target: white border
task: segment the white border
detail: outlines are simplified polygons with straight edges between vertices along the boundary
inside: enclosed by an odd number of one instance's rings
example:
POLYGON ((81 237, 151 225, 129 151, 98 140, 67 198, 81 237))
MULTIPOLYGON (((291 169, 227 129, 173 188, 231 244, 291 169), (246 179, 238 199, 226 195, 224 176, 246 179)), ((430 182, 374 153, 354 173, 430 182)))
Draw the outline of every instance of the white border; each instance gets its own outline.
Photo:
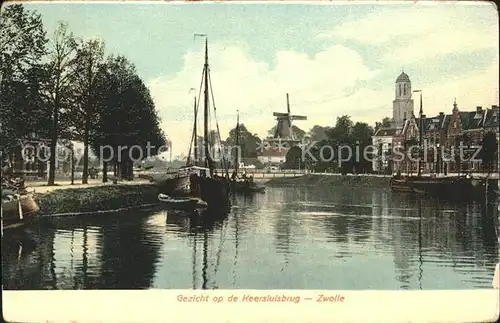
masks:
MULTIPOLYGON (((3 291, 3 308, 4 320, 12 322, 185 322, 314 322, 430 322, 488 322, 495 321, 499 315, 500 295, 499 290, 440 291, 302 291, 279 290, 270 291, 242 290, 232 291, 228 290, 206 291, 180 290, 102 291, 3 291), (278 296, 301 297, 299 302, 242 302, 243 295, 260 296, 278 296), (178 300, 179 294, 186 297, 195 296, 206 296, 208 301, 194 302, 183 302, 178 300), (319 295, 336 296, 337 302, 317 302, 319 295), (239 298, 238 302, 227 302, 231 294, 239 298), (214 302, 214 298, 225 301, 214 302), (308 296, 312 300, 305 300, 308 296)), ((331 279, 342 279, 336 276, 331 279)))

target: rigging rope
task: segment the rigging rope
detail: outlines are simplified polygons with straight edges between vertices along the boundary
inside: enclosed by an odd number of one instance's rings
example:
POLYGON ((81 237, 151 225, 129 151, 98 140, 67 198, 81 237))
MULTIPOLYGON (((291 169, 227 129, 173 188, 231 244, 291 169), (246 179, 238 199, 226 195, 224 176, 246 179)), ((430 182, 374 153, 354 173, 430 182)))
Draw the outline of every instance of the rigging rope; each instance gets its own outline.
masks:
POLYGON ((224 154, 222 154, 221 149, 222 143, 219 126, 217 119, 215 101, 212 87, 211 76, 209 72, 208 76, 210 85, 210 90, 212 98, 212 102, 214 109, 214 117, 216 122, 217 132, 217 136, 220 144, 218 149, 219 153, 222 157, 222 164, 225 171, 226 177, 229 178, 229 175, 225 158, 224 154))
MULTIPOLYGON (((203 86, 203 82, 205 70, 205 68, 204 68, 202 73, 200 85, 196 104, 196 110, 193 121, 197 123, 201 96, 201 91, 203 86)), ((194 125, 193 123, 193 128, 192 137, 190 143, 190 145, 188 155, 188 159, 187 163, 189 163, 191 156, 191 151, 194 142, 194 144, 198 150, 198 160, 200 156, 200 153, 197 140, 197 133, 195 133, 194 125)), ((197 162, 199 161, 194 161, 197 162)))

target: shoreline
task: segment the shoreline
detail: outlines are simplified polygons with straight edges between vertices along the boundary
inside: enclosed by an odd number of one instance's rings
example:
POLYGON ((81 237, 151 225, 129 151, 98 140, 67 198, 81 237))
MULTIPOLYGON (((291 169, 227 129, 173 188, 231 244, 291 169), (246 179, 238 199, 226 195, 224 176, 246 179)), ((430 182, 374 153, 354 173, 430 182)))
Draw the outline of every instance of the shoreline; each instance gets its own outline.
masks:
POLYGON ((146 204, 157 203, 159 189, 157 185, 149 183, 132 182, 125 184, 97 185, 87 185, 78 187, 52 186, 53 189, 41 193, 35 191, 34 198, 40 208, 40 218, 47 217, 54 215, 70 216, 71 214, 101 212, 104 210, 110 210, 135 207, 146 204))
POLYGON ((294 177, 273 178, 265 183, 266 186, 315 186, 319 185, 327 187, 337 186, 350 187, 365 187, 385 189, 390 189, 390 182, 391 178, 390 176, 370 175, 355 175, 349 174, 345 175, 337 174, 307 174, 294 177))

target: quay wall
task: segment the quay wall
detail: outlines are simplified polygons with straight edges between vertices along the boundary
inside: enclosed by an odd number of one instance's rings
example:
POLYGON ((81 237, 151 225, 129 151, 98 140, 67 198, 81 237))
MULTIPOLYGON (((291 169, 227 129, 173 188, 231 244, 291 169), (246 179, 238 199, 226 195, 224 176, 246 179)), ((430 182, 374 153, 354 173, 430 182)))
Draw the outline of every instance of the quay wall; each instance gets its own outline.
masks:
POLYGON ((34 197, 40 208, 40 213, 42 216, 47 215, 67 213, 74 213, 93 212, 131 207, 157 202, 159 190, 155 184, 124 184, 122 185, 109 185, 79 188, 72 188, 55 190, 40 194, 35 194, 34 197))
POLYGON ((307 174, 301 176, 291 177, 275 178, 268 181, 265 185, 274 186, 326 186, 330 187, 334 186, 355 187, 370 187, 384 189, 390 189, 390 176, 370 175, 352 175, 328 174, 330 175, 322 174, 307 174))
MULTIPOLYGON (((337 174, 308 174, 300 176, 275 178, 266 182, 266 185, 271 186, 319 186, 324 187, 326 186, 331 187, 335 186, 375 188, 382 189, 390 189, 390 182, 391 176, 383 175, 376 175, 372 174, 368 175, 364 174, 356 175, 349 174, 345 175, 337 174)), ((494 179, 488 179, 489 185, 488 190, 498 190, 498 180, 494 179)))

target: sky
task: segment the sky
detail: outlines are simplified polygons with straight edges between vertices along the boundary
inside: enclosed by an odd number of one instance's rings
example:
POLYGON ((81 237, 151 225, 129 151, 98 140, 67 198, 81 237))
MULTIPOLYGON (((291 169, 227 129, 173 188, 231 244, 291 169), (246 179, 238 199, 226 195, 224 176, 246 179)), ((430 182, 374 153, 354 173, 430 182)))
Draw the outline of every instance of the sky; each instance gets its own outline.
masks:
MULTIPOLYGON (((198 93, 202 74, 204 41, 194 37, 195 32, 208 34, 210 68, 217 115, 222 138, 235 126, 237 110, 240 114, 240 120, 251 131, 264 138, 275 123, 272 112, 286 112, 286 93, 290 94, 291 114, 306 115, 308 119, 294 124, 307 132, 313 125, 334 126, 337 117, 346 114, 355 122, 366 122, 371 125, 387 116, 392 118, 392 103, 395 93, 395 81, 402 70, 409 75, 413 89, 422 90, 424 111, 427 115, 451 112, 455 97, 460 110, 474 110, 476 106, 491 107, 499 102, 499 37, 497 10, 492 3, 474 2, 464 3, 406 2, 390 4, 352 1, 348 3, 191 3, 138 2, 80 3, 26 3, 25 8, 41 13, 46 32, 50 37, 58 21, 66 21, 74 35, 84 38, 100 38, 105 42, 107 54, 122 54, 132 62, 150 90, 160 117, 163 129, 172 142, 174 155, 187 154, 193 123, 193 96, 198 93)), ((415 107, 419 104, 416 96, 415 107)))

